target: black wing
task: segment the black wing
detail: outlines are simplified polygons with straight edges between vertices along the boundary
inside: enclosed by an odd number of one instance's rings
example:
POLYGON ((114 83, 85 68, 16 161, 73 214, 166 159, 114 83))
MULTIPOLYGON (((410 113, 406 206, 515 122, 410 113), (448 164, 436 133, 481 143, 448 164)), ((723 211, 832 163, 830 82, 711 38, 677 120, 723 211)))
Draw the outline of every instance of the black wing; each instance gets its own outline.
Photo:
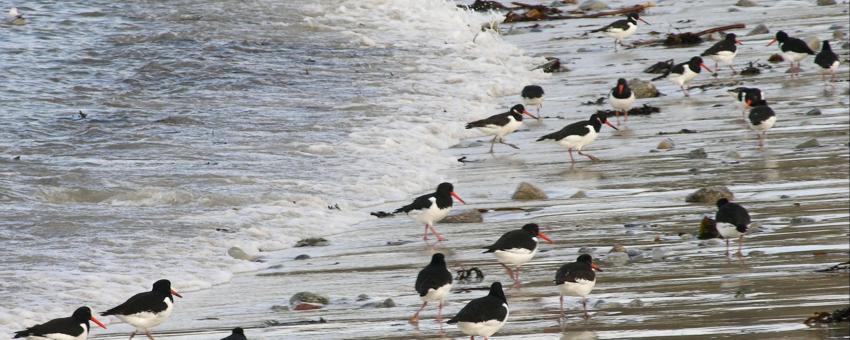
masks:
POLYGON ((774 111, 768 106, 764 105, 762 106, 758 106, 751 109, 749 114, 749 118, 750 122, 754 125, 759 125, 763 122, 775 115, 774 111))
POLYGON ((506 307, 502 305, 502 301, 495 297, 489 295, 484 297, 472 300, 464 307, 451 319, 446 323, 451 324, 459 322, 471 322, 475 323, 480 322, 484 322, 490 320, 503 320, 506 318, 508 311, 506 307))
POLYGON ((560 267, 556 274, 555 283, 558 285, 562 284, 566 282, 571 282, 575 283, 577 279, 581 279, 591 281, 595 280, 595 272, 584 264, 574 262, 568 263, 560 267))
POLYGON ((715 217, 715 221, 718 222, 728 223, 736 226, 739 231, 744 232, 751 221, 748 211, 743 207, 735 203, 730 202, 720 207, 717 212, 715 217))
POLYGON ((831 67, 835 61, 839 60, 837 56, 833 51, 822 51, 816 55, 815 59, 815 63, 825 69, 831 67))
POLYGON ((415 287, 420 296, 425 296, 431 288, 436 289, 452 282, 452 274, 445 267, 439 266, 433 266, 429 264, 429 265, 419 272, 416 280, 415 287))
POLYGON ((536 141, 541 141, 549 139, 560 140, 568 136, 573 135, 578 135, 582 136, 591 132, 587 126, 590 125, 587 121, 582 121, 580 122, 573 123, 556 132, 541 137, 536 141))
POLYGON ((243 334, 232 334, 228 336, 220 340, 247 340, 246 336, 243 334))
POLYGON ((466 129, 469 129, 477 127, 485 127, 488 125, 506 126, 510 121, 508 117, 512 114, 509 112, 505 113, 497 114, 481 120, 471 122, 466 125, 466 129))
POLYGON ((402 207, 395 210, 394 213, 402 212, 407 213, 413 210, 421 210, 428 209, 432 204, 430 198, 434 196, 433 192, 432 194, 428 194, 417 197, 411 204, 402 207))
POLYGON ((48 321, 48 322, 30 327, 25 330, 16 332, 14 338, 19 338, 31 336, 39 336, 54 333, 61 333, 68 334, 75 337, 83 333, 83 328, 69 316, 65 318, 60 318, 48 321))
POLYGON ((793 51, 791 52, 804 53, 814 55, 817 53, 811 49, 804 41, 796 38, 788 38, 785 43, 782 44, 781 49, 784 52, 793 51))
POLYGON ((683 63, 677 64, 676 65, 672 67, 670 73, 681 75, 685 73, 685 67, 688 67, 688 62, 683 63))
POLYGON ((715 55, 722 51, 728 51, 735 52, 737 48, 734 41, 725 40, 721 40, 703 52, 700 56, 708 56, 715 55))
POLYGON ((629 26, 629 21, 626 19, 622 19, 614 22, 608 25, 602 27, 598 29, 591 31, 592 32, 606 32, 613 28, 617 28, 623 30, 627 30, 629 26))
POLYGON ((122 304, 106 311, 100 314, 104 316, 113 315, 130 315, 142 312, 158 312, 166 309, 168 307, 164 301, 164 298, 160 298, 152 292, 143 292, 135 295, 122 304))
POLYGON ((493 252, 497 250, 504 250, 516 248, 523 248, 532 250, 536 247, 536 243, 528 232, 524 230, 513 230, 502 235, 495 243, 490 246, 486 247, 487 251, 485 252, 493 252))

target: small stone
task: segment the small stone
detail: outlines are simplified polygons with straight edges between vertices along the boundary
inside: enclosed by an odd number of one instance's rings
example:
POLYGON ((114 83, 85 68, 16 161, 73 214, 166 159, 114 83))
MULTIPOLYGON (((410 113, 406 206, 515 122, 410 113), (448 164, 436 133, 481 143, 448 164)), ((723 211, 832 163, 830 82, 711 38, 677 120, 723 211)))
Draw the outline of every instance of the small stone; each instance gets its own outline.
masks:
POLYGON ((236 259, 250 261, 254 261, 254 257, 249 255, 243 250, 241 248, 237 247, 233 247, 229 248, 227 252, 230 256, 236 259))
POLYGON ((734 200, 734 196, 728 188, 724 186, 712 186, 708 187, 704 187, 699 189, 693 193, 689 194, 686 198, 685 201, 689 203, 706 203, 715 204, 718 199, 722 198, 726 198, 730 200, 734 200))
POLYGON ((630 89, 631 89, 637 99, 658 97, 659 95, 658 91, 654 84, 649 81, 646 81, 635 78, 632 79, 627 82, 630 89))
POLYGON ((586 191, 579 190, 571 196, 569 197, 572 198, 576 199, 579 198, 586 198, 587 196, 585 192, 586 191))
POLYGON ((846 39, 846 35, 844 31, 842 30, 835 30, 833 33, 833 40, 840 41, 842 41, 846 39))
POLYGON ((694 235, 689 233, 683 233, 678 236, 684 241, 692 240, 694 237, 694 235))
POLYGON ((377 307, 382 308, 391 308, 396 307, 396 303, 391 298, 387 298, 377 307))
POLYGON ((296 305, 300 303, 308 303, 325 305, 329 304, 329 298, 321 295, 309 292, 299 292, 295 294, 290 298, 290 305, 296 305))
POLYGON ((575 52, 580 53, 590 52, 590 50, 586 48, 580 48, 575 52))
POLYGON ((366 294, 360 294, 359 296, 358 294, 356 301, 365 301, 370 299, 370 297, 366 294))
POLYGON ((668 139, 663 140, 658 144, 657 149, 662 150, 671 149, 674 147, 674 143, 672 139, 666 138, 668 139))
POLYGON ((635 223, 625 223, 624 226, 626 228, 647 227, 648 227, 648 225, 647 223, 637 222, 635 223))
POLYGON ((735 5, 735 6, 742 7, 753 7, 757 6, 757 3, 753 0, 739 0, 735 5))
POLYGON ((644 305, 644 303, 639 299, 634 299, 628 303, 628 307, 635 308, 643 307, 644 305))
POLYGON ((596 248, 590 247, 581 247, 578 251, 579 254, 591 254, 595 252, 596 250, 596 248))
POLYGON ((723 154, 723 155, 725 158, 734 159, 740 159, 741 157, 740 153, 734 150, 730 150, 723 154))
POLYGON ((626 252, 630 258, 636 258, 642 256, 642 252, 638 249, 630 248, 632 249, 628 249, 626 252))
POLYGON ((518 186, 515 192, 512 197, 515 200, 542 200, 549 199, 545 192, 531 184, 526 182, 521 182, 518 186))
POLYGON ((748 33, 745 35, 749 36, 761 34, 765 34, 770 32, 766 25, 762 24, 759 24, 753 29, 748 33))
POLYGON ((629 257, 627 253, 623 252, 614 252, 608 254, 604 257, 604 261, 605 261, 610 264, 615 265, 623 265, 629 262, 629 257))
POLYGON ((690 151, 687 155, 687 157, 691 159, 703 159, 707 158, 707 154, 704 148, 701 148, 690 151))
POLYGON ((817 108, 814 108, 805 113, 805 115, 812 116, 817 116, 822 114, 821 110, 817 108))
POLYGON ((626 249, 623 245, 619 244, 615 244, 609 252, 609 253, 620 252, 624 253, 628 251, 626 249))
POLYGON ((784 61, 784 58, 779 54, 773 54, 768 58, 768 62, 773 63, 780 63, 784 61))
POLYGON ((329 243, 326 239, 322 238, 307 238, 298 241, 295 246, 296 247, 320 246, 325 246, 329 245, 329 243))
POLYGON ((583 11, 597 11, 607 9, 610 7, 604 2, 599 0, 585 0, 587 1, 584 1, 579 5, 579 9, 583 11))
POLYGON ((739 8, 731 7, 726 10, 729 12, 740 12, 739 8))
POLYGON ((792 225, 799 225, 804 224, 815 223, 816 221, 815 219, 807 217, 795 217, 791 219, 789 223, 792 225))
POLYGON ((441 223, 479 223, 483 222, 483 218, 481 213, 476 209, 466 209, 459 212, 448 216, 441 221, 441 223))
POLYGON ((628 230, 623 234, 627 236, 632 236, 636 235, 636 232, 632 230, 628 230))
POLYGON ((782 195, 781 194, 780 199, 787 199, 791 197, 792 196, 786 195, 782 195))
POLYGON ((795 148, 799 149, 819 147, 820 145, 818 140, 814 138, 812 138, 802 143, 797 145, 795 148))
POLYGON ((818 6, 822 6, 835 5, 837 1, 833 0, 817 0, 817 4, 818 6))
POLYGON ((273 305, 271 308, 272 311, 277 312, 281 312, 288 311, 291 309, 287 306, 277 305, 273 305))
POLYGON ((312 258, 308 255, 306 254, 302 254, 295 257, 294 260, 306 260, 312 258))

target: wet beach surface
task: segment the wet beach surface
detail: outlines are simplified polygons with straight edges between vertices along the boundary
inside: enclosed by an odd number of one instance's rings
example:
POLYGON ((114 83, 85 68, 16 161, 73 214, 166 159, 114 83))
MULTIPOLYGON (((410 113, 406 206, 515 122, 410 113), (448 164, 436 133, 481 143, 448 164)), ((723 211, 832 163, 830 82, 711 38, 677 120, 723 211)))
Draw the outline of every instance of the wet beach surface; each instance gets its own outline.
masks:
MULTIPOLYGON (((422 228, 403 216, 362 223, 358 231, 327 236, 331 246, 282 250, 284 258, 309 253, 311 260, 285 261, 259 272, 237 275, 229 283, 184 295, 171 319, 154 332, 161 339, 210 339, 224 337, 234 325, 244 327, 250 339, 427 339, 463 337, 455 327, 432 322, 437 308, 428 306, 418 328, 406 323, 420 303, 412 287, 415 277, 434 251, 446 253, 450 269, 479 267, 486 277, 481 283, 456 283, 443 313, 448 319, 468 300, 484 295, 491 280, 509 280, 492 256, 479 250, 506 232, 529 222, 539 223, 556 244, 545 244, 532 262, 522 267, 523 287, 506 290, 511 311, 507 325, 492 338, 504 339, 741 338, 829 339, 850 337, 846 325, 808 327, 801 322, 812 313, 846 307, 850 302, 848 273, 814 273, 848 259, 849 199, 847 49, 833 44, 843 63, 835 89, 823 85, 811 58, 804 62, 801 79, 789 79, 784 63, 753 77, 731 77, 725 68, 717 79, 702 73, 692 85, 718 85, 684 98, 675 86, 665 80, 654 82, 665 96, 638 100, 661 108, 661 113, 632 118, 617 132, 604 126, 600 138, 585 150, 603 160, 593 163, 576 154, 577 163, 571 167, 566 151, 558 146, 533 140, 608 106, 583 106, 579 103, 605 96, 618 77, 648 79, 656 76, 641 73, 642 68, 672 57, 681 62, 707 48, 711 42, 688 48, 641 47, 612 54, 610 38, 579 35, 614 18, 540 22, 543 32, 528 32, 532 23, 519 23, 503 38, 533 53, 559 57, 572 72, 555 74, 540 83, 547 91, 543 123, 529 122, 507 140, 521 147, 518 151, 497 144, 495 158, 488 154, 487 138, 470 138, 445 151, 446 158, 468 157, 447 174, 469 206, 455 206, 455 210, 521 208, 486 212, 482 223, 436 225, 450 240, 430 247, 420 241, 422 228), (737 202, 748 208, 758 226, 745 236, 744 258, 727 258, 723 241, 681 238, 680 233, 696 234, 700 218, 715 211, 713 204, 686 203, 684 197, 700 187, 725 184, 734 194, 737 202), (563 326, 558 324, 558 292, 552 281, 559 265, 574 260, 582 246, 595 248, 594 256, 603 269, 588 303, 592 318, 582 320, 580 301, 568 298, 568 317, 563 326), (778 116, 778 123, 768 134, 767 147, 762 151, 725 89, 737 86, 759 86, 778 116), (287 306, 289 297, 302 290, 329 295, 331 304, 316 311, 273 311, 272 306, 287 306), (515 202, 509 198, 520 181, 532 183, 547 191, 548 201, 515 202), (605 258, 615 243, 642 252, 623 265, 605 258), (398 306, 390 308, 362 307, 391 297, 398 306), (675 141, 674 149, 651 152, 666 137, 675 141), (821 146, 798 150, 794 146, 815 137, 821 146), (694 160, 686 155, 696 148, 704 148, 708 158, 694 160), (698 133, 658 136, 659 131, 674 132, 687 128, 698 133), (821 109, 821 116, 804 115, 812 108, 821 109), (586 192, 587 198, 570 198, 579 190, 586 192), (358 294, 369 294, 370 300, 356 301, 358 294), (400 239, 409 243, 387 245, 400 239)), ((671 24, 687 32, 746 20, 748 30, 764 21, 772 32, 781 28, 798 37, 831 37, 834 23, 846 32, 848 16, 844 5, 819 7, 807 2, 778 2, 771 7, 744 8, 730 13, 731 1, 708 5, 681 1, 672 6, 662 1, 644 17, 654 26, 641 26, 631 41, 650 38, 649 29, 664 31, 671 24), (691 24, 673 24, 691 18, 691 24)), ((745 43, 736 60, 738 67, 746 61, 764 60, 779 48, 765 46, 772 34, 740 37, 745 43)), ((93 339, 125 339, 130 330, 127 325, 116 325, 107 332, 93 334, 93 339)), ((503 98, 505 108, 519 99, 516 95, 503 98)), ((386 211, 398 204, 374 207, 386 211)))

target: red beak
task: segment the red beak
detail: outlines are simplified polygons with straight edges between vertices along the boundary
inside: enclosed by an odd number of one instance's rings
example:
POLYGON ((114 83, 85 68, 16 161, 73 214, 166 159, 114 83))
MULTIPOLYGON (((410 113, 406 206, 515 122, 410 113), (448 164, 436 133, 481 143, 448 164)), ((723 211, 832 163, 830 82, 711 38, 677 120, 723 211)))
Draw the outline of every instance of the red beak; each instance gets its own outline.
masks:
POLYGON ((181 295, 174 290, 172 288, 171 293, 171 294, 176 296, 180 298, 182 298, 182 295, 181 295))
POLYGON ((714 72, 709 68, 703 63, 704 64, 700 64, 700 66, 709 72, 714 72))
POLYGON ((554 243, 548 236, 541 232, 540 232, 536 235, 551 244, 554 243))
POLYGON ((523 114, 524 114, 536 119, 538 119, 540 118, 535 116, 529 112, 525 110, 524 109, 523 114))
POLYGON ((651 24, 644 20, 645 19, 639 18, 637 19, 639 20, 647 24, 647 25, 651 25, 651 24))
POLYGON ((604 124, 605 124, 612 128, 616 130, 620 130, 614 126, 609 122, 606 120, 604 124))
POLYGON ((747 99, 745 103, 746 103, 746 106, 751 106, 752 101, 748 99, 747 99))
POLYGON ((103 323, 98 320, 93 316, 89 319, 92 321, 100 327, 104 329, 108 329, 107 328, 103 323))
POLYGON ((742 41, 738 40, 736 40, 736 44, 738 45, 742 45, 743 44, 742 41))
POLYGON ((623 90, 623 85, 618 85, 618 94, 622 94, 623 90))
POLYGON ((457 200, 463 204, 466 204, 462 198, 457 194, 455 192, 451 192, 451 195, 457 200))
POLYGON ((603 271, 597 264, 593 263, 591 265, 592 269, 599 272, 603 272, 603 271))
POLYGON ((771 40, 766 46, 769 46, 776 42, 777 41, 775 38, 771 40))

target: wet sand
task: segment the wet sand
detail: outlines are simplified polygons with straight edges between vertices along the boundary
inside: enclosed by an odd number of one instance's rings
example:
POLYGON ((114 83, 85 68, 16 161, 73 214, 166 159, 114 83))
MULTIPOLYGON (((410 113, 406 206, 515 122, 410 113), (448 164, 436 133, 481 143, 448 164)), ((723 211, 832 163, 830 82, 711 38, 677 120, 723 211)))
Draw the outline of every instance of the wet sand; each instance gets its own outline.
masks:
MULTIPOLYGON (((482 296, 492 280, 509 281, 492 256, 479 250, 505 232, 529 222, 541 223, 557 244, 543 244, 540 254, 522 270, 523 288, 507 290, 511 311, 508 323, 493 339, 607 339, 672 337, 754 339, 826 339, 850 337, 847 325, 808 327, 801 322, 815 311, 830 311, 850 304, 848 273, 814 273, 848 258, 849 214, 847 65, 843 63, 835 90, 823 86, 811 58, 803 63, 803 77, 792 80, 784 72, 788 65, 780 64, 756 77, 729 77, 728 68, 721 71, 719 80, 702 73, 693 85, 738 83, 762 88, 779 121, 768 134, 767 149, 759 150, 738 109, 725 92, 730 86, 691 91, 692 98, 686 98, 668 81, 654 82, 665 96, 636 101, 660 107, 663 112, 646 117, 632 117, 619 133, 605 127, 599 139, 585 150, 603 160, 594 164, 577 155, 578 163, 571 167, 566 151, 554 144, 533 142, 538 137, 607 107, 577 105, 606 95, 618 76, 614 65, 624 65, 623 77, 648 79, 655 76, 639 72, 652 63, 674 57, 679 62, 706 49, 710 43, 688 48, 645 47, 612 53, 610 39, 579 34, 612 18, 540 22, 543 32, 528 32, 529 23, 517 24, 506 39, 536 54, 558 56, 573 71, 553 75, 540 84, 548 91, 542 114, 549 117, 541 123, 532 122, 507 138, 522 150, 498 146, 495 158, 488 154, 487 138, 471 138, 445 151, 446 156, 473 160, 446 173, 469 205, 455 208, 523 208, 484 213, 484 223, 437 225, 450 240, 432 248, 421 242, 421 227, 403 217, 380 219, 362 225, 359 232, 328 236, 330 247, 285 249, 283 258, 308 253, 313 259, 275 263, 266 271, 237 275, 230 283, 202 291, 185 293, 172 318, 154 333, 166 339, 219 339, 241 325, 251 339, 414 339, 462 338, 456 327, 432 322, 436 309, 429 306, 418 328, 406 323, 420 303, 413 289, 414 277, 435 250, 446 253, 450 269, 478 267, 487 275, 482 283, 456 283, 444 312, 449 318, 471 298, 482 296), (723 241, 684 240, 679 233, 695 234, 701 217, 716 210, 712 204, 685 203, 685 195, 706 185, 727 185, 759 225, 746 235, 743 258, 726 258, 723 241), (574 260, 581 247, 591 247, 603 270, 589 301, 591 319, 582 319, 579 299, 568 299, 568 318, 562 326, 558 322, 558 292, 552 281, 559 265, 574 260), (302 290, 329 295, 331 305, 314 311, 272 311, 274 305, 286 306, 290 296, 302 290), (515 203, 509 197, 520 181, 528 181, 546 190, 550 200, 515 203), (642 251, 643 255, 621 266, 604 259, 614 243, 642 251), (381 309, 361 306, 391 297, 398 307, 381 309), (670 137, 676 144, 670 151, 650 152, 661 140, 670 137), (689 159, 686 154, 697 147, 706 149, 707 159, 689 159), (816 137, 822 146, 797 150, 793 146, 816 137), (699 133, 658 136, 659 131, 679 131, 685 127, 699 133), (822 116, 803 115, 812 108, 820 108, 822 116), (587 198, 569 198, 579 190, 586 191, 587 198), (355 301, 363 292, 372 298, 367 301, 355 301), (387 241, 411 241, 400 245, 387 245, 387 241), (796 224, 791 219, 802 217, 812 219, 796 224)), ((782 20, 795 36, 831 37, 831 24, 847 25, 846 6, 803 6, 789 14, 786 6, 747 8, 735 13, 727 12, 734 0, 687 10, 685 1, 671 9, 663 3, 644 17, 655 25, 642 27, 634 39, 647 39, 649 29, 664 30, 671 24, 687 32, 746 20, 749 28, 735 32, 744 34, 756 25, 782 20), (695 19, 692 23, 674 24, 682 19, 695 19)), ((779 49, 765 46, 771 35, 748 36, 736 62, 763 60, 779 49)), ((94 339, 126 339, 130 326, 114 325, 107 333, 95 332, 94 339)), ((846 62, 848 51, 837 43, 834 48, 846 62)), ((505 108, 517 101, 517 97, 504 97, 505 108)))

